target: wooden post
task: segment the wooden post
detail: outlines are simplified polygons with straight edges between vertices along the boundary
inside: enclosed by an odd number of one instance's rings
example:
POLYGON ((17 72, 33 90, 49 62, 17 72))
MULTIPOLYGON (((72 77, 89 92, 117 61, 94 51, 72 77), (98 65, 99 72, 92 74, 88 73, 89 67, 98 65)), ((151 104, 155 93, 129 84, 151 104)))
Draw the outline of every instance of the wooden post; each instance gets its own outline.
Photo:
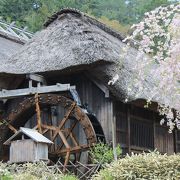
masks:
POLYGON ((113 116, 112 123, 112 140, 113 148, 114 160, 117 161, 117 157, 116 146, 116 118, 117 117, 113 116))
POLYGON ((36 110, 37 116, 37 122, 38 130, 42 135, 41 121, 41 114, 39 104, 38 100, 39 101, 38 95, 36 92, 35 97, 36 110))
POLYGON ((131 147, 130 138, 131 133, 130 132, 131 127, 130 129, 130 105, 127 105, 127 121, 128 127, 126 128, 128 128, 127 132, 128 130, 127 139, 128 149, 128 153, 132 152, 131 151, 131 147))
POLYGON ((154 145, 153 144, 154 148, 155 150, 156 148, 156 122, 155 113, 153 111, 153 137, 154 143, 153 141, 154 145))

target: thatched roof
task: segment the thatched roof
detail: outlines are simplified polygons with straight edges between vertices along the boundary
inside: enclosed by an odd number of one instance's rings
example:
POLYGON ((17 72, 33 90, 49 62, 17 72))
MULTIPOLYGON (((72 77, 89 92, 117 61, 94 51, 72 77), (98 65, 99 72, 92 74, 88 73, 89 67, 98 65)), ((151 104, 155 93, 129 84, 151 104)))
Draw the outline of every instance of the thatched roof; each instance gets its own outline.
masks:
MULTIPOLYGON (((21 29, 17 27, 16 27, 14 22, 10 24, 0 21, 0 59, 1 67, 5 65, 10 57, 17 53, 20 48, 31 38, 33 34, 29 32, 28 33, 25 29, 21 29)), ((7 74, 1 74, 0 77, 0 89, 3 88, 7 88, 16 87, 14 82, 16 78, 16 82, 17 86, 18 84, 19 79, 17 82, 16 76, 12 76, 7 74)))
POLYGON ((119 49, 121 42, 119 38, 120 34, 116 33, 97 21, 85 15, 74 10, 63 10, 57 13, 59 18, 55 20, 44 29, 36 34, 32 40, 27 43, 18 53, 17 55, 12 57, 7 63, 8 64, 0 68, 0 72, 15 73, 19 74, 37 72, 41 72, 59 70, 70 67, 75 66, 86 64, 96 63, 102 60, 111 62, 119 59, 119 49), (108 31, 113 33, 107 33, 108 31), (114 36, 115 33, 117 37, 114 36), (107 29, 107 32, 104 30, 107 29))
MULTIPOLYGON (((133 68, 136 63, 135 57, 138 52, 133 48, 129 49, 128 55, 124 61, 121 61, 120 56, 122 53, 124 45, 122 42, 123 38, 121 34, 116 32, 110 28, 85 14, 73 9, 63 9, 52 16, 45 24, 45 28, 36 34, 29 42, 24 45, 18 53, 10 58, 7 63, 0 66, 0 73, 24 74, 29 73, 48 73, 54 71, 63 72, 65 70, 70 73, 77 70, 83 70, 91 73, 107 85, 108 81, 117 73, 119 74, 120 78, 116 84, 108 87, 114 94, 122 100, 124 100, 127 94, 127 84, 131 82, 136 73, 133 68)), ((144 91, 138 98, 148 98, 148 92, 153 85, 153 80, 148 76, 144 83, 146 84, 147 88, 146 92, 144 91)), ((135 87, 130 95, 130 100, 135 99, 136 90, 135 87)))
MULTIPOLYGON (((0 21, 0 61, 1 63, 5 63, 9 57, 10 57, 20 49, 29 38, 30 37, 25 35, 26 32, 21 29, 17 28, 14 24, 14 22, 10 24, 6 23, 7 22, 0 21)), ((28 34, 30 34, 29 32, 28 34)))
POLYGON ((5 63, 8 58, 10 58, 10 56, 17 52, 22 46, 22 44, 13 41, 4 37, 3 38, 0 34, 0 61, 1 63, 5 63))
POLYGON ((9 58, 19 50, 33 35, 32 33, 28 32, 24 29, 19 28, 15 26, 15 22, 10 23, 12 24, 5 23, 7 22, 0 21, 0 60, 1 64, 6 63, 7 59, 9 58))

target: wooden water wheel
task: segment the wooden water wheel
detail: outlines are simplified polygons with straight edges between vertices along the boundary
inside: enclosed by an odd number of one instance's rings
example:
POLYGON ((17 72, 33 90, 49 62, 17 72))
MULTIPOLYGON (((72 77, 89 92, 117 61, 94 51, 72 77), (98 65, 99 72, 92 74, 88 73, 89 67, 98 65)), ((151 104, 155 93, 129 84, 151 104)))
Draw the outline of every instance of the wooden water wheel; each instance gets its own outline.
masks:
POLYGON ((67 97, 55 94, 42 94, 27 98, 20 103, 15 109, 10 112, 6 120, 9 124, 10 130, 14 131, 20 127, 25 126, 29 120, 29 119, 34 120, 33 128, 38 130, 42 134, 51 140, 54 144, 49 147, 49 156, 51 160, 55 161, 60 157, 62 157, 63 161, 65 167, 71 157, 75 161, 80 159, 81 153, 85 151, 97 141, 96 133, 95 133, 94 129, 90 120, 84 111, 73 101, 67 97), (57 107, 57 106, 61 108, 61 118, 53 122, 52 118, 48 118, 41 116, 43 109, 50 107, 57 107), (83 141, 81 135, 77 136, 78 133, 83 130, 85 137, 83 141), (31 118, 35 115, 35 119, 31 118), (47 120, 43 120, 46 118, 47 120))

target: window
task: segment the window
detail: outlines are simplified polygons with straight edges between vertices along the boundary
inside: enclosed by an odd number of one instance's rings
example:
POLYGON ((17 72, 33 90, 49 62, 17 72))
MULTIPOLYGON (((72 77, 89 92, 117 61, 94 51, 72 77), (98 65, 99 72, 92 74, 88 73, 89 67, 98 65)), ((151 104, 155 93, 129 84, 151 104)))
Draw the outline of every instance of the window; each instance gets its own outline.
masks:
POLYGON ((136 118, 131 118, 130 129, 131 134, 130 136, 130 140, 131 146, 141 147, 143 148, 152 149, 154 147, 153 128, 153 123, 136 118))

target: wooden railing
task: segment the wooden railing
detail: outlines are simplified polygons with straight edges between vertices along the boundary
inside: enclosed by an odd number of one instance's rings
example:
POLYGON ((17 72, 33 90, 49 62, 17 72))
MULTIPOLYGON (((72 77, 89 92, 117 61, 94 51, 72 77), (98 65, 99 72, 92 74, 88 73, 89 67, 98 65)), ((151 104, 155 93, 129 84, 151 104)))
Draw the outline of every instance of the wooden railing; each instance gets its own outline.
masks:
POLYGON ((33 33, 27 31, 27 27, 26 27, 22 29, 15 26, 15 22, 13 22, 9 24, 5 22, 1 21, 0 22, 0 34, 8 36, 11 38, 19 39, 21 41, 25 42, 32 38, 33 34, 33 33))

